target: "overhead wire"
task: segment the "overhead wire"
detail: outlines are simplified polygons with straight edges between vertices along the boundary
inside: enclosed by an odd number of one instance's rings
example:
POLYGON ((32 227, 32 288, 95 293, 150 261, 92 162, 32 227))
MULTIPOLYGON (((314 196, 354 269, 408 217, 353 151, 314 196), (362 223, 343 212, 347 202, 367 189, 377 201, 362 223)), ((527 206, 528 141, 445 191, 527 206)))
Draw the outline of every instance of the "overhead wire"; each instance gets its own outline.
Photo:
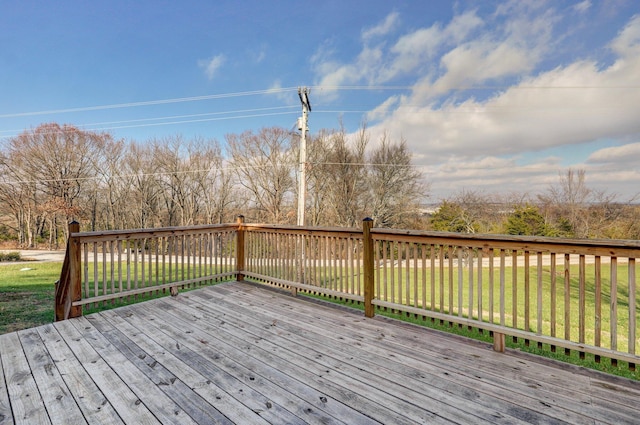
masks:
POLYGON ((237 97, 246 96, 250 96, 262 94, 273 94, 297 90, 297 87, 290 87, 286 88, 278 88, 230 93, 217 94, 187 97, 135 102, 124 103, 105 105, 49 110, 28 112, 5 114, 0 115, 0 118, 10 118, 39 115, 45 115, 75 112, 80 112, 113 109, 146 106, 161 105, 165 104, 187 102, 237 97))

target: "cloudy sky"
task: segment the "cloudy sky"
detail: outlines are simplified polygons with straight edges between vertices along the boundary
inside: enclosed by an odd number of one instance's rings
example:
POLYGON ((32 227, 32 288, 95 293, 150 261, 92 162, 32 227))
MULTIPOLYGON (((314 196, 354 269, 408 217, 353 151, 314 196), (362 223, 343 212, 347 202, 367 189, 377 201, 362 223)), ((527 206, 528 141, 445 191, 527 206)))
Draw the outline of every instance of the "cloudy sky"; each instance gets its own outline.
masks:
POLYGON ((277 1, 148 1, 112 0, 47 2, 28 0, 2 3, 0 17, 0 142, 45 122, 70 123, 89 130, 108 130, 117 138, 140 141, 177 135, 224 140, 224 135, 273 125, 293 129, 300 110, 297 86, 311 87, 310 129, 337 128, 341 119, 350 133, 366 120, 374 143, 383 131, 395 139, 404 138, 431 187, 430 198, 433 202, 462 191, 539 193, 548 189, 567 168, 585 169, 589 187, 617 194, 622 202, 640 194, 640 3, 636 0, 393 1, 377 0, 277 1))

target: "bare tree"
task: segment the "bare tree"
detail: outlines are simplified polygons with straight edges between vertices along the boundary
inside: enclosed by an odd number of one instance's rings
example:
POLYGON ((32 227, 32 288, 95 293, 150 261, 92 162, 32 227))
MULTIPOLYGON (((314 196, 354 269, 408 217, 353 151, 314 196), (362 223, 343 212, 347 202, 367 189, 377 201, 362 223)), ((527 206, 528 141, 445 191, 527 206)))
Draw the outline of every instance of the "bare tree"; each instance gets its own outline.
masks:
POLYGON ((331 139, 333 136, 332 132, 325 130, 321 130, 316 136, 311 138, 310 142, 307 147, 308 160, 307 177, 307 223, 312 226, 318 226, 330 223, 329 215, 330 213, 330 200, 332 187, 331 172, 333 165, 326 163, 327 159, 331 156, 331 139))
POLYGON ((129 218, 127 221, 130 227, 144 228, 151 227, 155 227, 166 223, 161 220, 160 213, 160 205, 162 189, 158 180, 158 168, 154 160, 154 148, 147 145, 143 145, 135 143, 131 143, 126 154, 123 166, 126 171, 125 173, 127 184, 130 188, 129 218))
POLYGON ((391 141, 385 132, 381 138, 378 146, 371 153, 369 163, 368 183, 369 191, 369 200, 368 204, 371 209, 371 215, 377 227, 403 227, 409 222, 412 216, 416 215, 421 200, 424 196, 427 188, 423 182, 421 173, 411 164, 411 154, 407 148, 404 138, 397 143, 391 141))
POLYGON ((363 218, 364 210, 366 179, 366 163, 365 154, 369 139, 369 135, 364 124, 354 138, 353 143, 349 143, 346 133, 343 127, 332 135, 330 139, 330 146, 325 164, 329 166, 325 168, 327 172, 326 178, 328 182, 328 221, 339 226, 353 227, 358 225, 363 218))
POLYGON ((230 163, 237 174, 239 185, 245 189, 256 212, 256 219, 273 223, 291 222, 295 215, 292 203, 294 188, 293 170, 295 169, 295 161, 291 147, 291 136, 285 129, 274 127, 262 129, 256 134, 251 131, 247 131, 241 134, 228 134, 226 138, 231 158, 230 163))
POLYGON ((31 131, 26 131, 9 141, 7 156, 10 160, 16 176, 20 175, 24 182, 35 182, 35 192, 37 212, 41 219, 48 223, 50 245, 57 246, 60 241, 67 236, 67 223, 72 219, 81 217, 82 212, 91 209, 84 203, 92 197, 87 188, 95 186, 96 170, 95 166, 105 145, 111 138, 110 134, 84 131, 72 126, 52 123, 41 125, 31 131))

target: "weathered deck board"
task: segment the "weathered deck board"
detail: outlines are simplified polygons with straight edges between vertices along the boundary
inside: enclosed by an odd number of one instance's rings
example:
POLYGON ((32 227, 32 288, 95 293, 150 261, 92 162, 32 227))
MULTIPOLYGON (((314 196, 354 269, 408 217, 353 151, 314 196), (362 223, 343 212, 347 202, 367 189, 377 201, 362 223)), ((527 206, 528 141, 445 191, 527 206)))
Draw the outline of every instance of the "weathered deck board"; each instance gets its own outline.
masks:
MULTIPOLYGON (((612 405, 622 400, 615 409, 620 417, 626 416, 629 421, 638 420, 635 405, 638 393, 625 394, 622 390, 614 400, 600 396, 597 390, 601 386, 596 379, 585 376, 575 375, 567 382, 566 375, 556 376, 557 369, 536 364, 535 368, 518 358, 490 352, 485 353, 491 361, 485 362, 481 370, 477 369, 478 348, 466 343, 455 354, 451 352, 451 346, 439 344, 436 339, 427 344, 415 340, 425 335, 413 326, 403 330, 396 335, 383 335, 374 321, 368 321, 348 313, 319 316, 312 306, 291 306, 288 299, 261 292, 270 299, 259 300, 247 299, 249 291, 238 297, 241 304, 250 305, 254 316, 257 308, 266 315, 278 308, 282 316, 288 316, 293 321, 288 324, 281 320, 278 325, 282 329, 294 322, 295 328, 287 328, 292 332, 297 332, 297 337, 303 338, 305 334, 295 329, 302 328, 312 334, 321 334, 308 337, 302 345, 317 350, 322 348, 317 342, 335 338, 339 343, 339 349, 348 352, 343 357, 362 358, 357 349, 361 338, 379 341, 369 348, 367 353, 379 356, 376 364, 390 368, 395 368, 398 373, 406 373, 405 382, 420 374, 421 388, 426 383, 445 392, 463 393, 481 403, 488 399, 490 408, 500 411, 493 399, 497 398, 509 400, 506 410, 529 422, 547 410, 552 417, 576 423, 591 421, 581 415, 585 404, 591 405, 593 418, 607 422, 612 405), (537 412, 515 411, 514 406, 527 407, 532 391, 542 406, 537 412), (356 348, 343 342, 353 338, 353 330, 345 325, 345 319, 357 324, 356 348), (429 379, 424 372, 426 362, 430 363, 433 374, 429 379), (453 355, 458 361, 452 363, 453 355), (267 311, 261 305, 269 306, 267 311)), ((202 292, 193 295, 205 299, 201 307, 210 311, 210 306, 220 309, 227 301, 210 292, 202 292)), ((231 307, 237 309, 237 302, 231 307)), ((477 412, 477 406, 472 410, 477 412)))
POLYGON ((411 423, 640 423, 637 407, 640 396, 640 384, 515 353, 496 354, 488 346, 382 318, 366 319, 359 313, 315 303, 245 283, 229 283, 66 321, 0 336, 0 425, 42 423, 141 424, 170 423, 189 424, 230 423, 247 424, 316 423, 320 424, 411 423))

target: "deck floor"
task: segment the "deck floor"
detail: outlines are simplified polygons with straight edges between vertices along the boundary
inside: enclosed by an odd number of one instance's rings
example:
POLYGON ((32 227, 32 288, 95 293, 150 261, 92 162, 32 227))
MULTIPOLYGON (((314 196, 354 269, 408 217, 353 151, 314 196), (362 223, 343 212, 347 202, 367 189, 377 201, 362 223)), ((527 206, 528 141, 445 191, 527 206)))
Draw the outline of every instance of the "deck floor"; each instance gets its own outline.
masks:
POLYGON ((640 423, 640 384, 515 353, 496 354, 486 345, 382 318, 365 319, 361 313, 319 304, 246 283, 228 283, 186 293, 0 336, 0 424, 150 424, 157 423, 194 424, 232 423, 251 424, 342 423, 346 424, 481 423, 612 423, 640 423))

